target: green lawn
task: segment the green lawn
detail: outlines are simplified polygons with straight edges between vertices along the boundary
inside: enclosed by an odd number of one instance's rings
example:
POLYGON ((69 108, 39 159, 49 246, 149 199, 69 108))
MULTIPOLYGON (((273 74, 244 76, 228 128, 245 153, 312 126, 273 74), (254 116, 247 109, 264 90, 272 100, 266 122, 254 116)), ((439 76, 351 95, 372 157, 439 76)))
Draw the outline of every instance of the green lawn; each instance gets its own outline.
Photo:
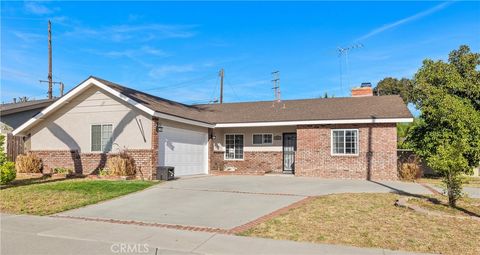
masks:
POLYGON ((45 178, 33 180, 21 180, 14 183, 15 186, 5 188, 0 191, 0 211, 5 213, 22 214, 46 215, 56 213, 71 209, 76 208, 106 200, 144 189, 159 182, 149 181, 122 181, 75 179, 59 180, 45 178))
MULTIPOLYGON (((397 207, 393 204, 401 196, 394 194, 337 194, 333 195, 321 196, 309 202, 284 214, 256 226, 240 234, 241 235, 309 242, 348 245, 363 247, 371 247, 419 252, 449 254, 480 254, 480 221, 472 219, 463 219, 440 216, 431 216, 404 208, 397 207)), ((473 209, 469 206, 479 205, 480 200, 463 201, 459 205, 464 206, 469 202, 467 209, 473 209)))

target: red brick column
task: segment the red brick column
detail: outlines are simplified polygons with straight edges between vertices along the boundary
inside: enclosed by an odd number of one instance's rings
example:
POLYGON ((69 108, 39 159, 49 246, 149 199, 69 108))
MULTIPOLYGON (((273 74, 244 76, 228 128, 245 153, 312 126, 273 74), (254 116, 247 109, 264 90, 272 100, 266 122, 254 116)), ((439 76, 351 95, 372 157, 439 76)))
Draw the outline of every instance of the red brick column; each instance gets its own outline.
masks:
POLYGON ((151 175, 148 177, 151 179, 155 179, 156 177, 156 169, 158 164, 158 160, 159 140, 159 136, 158 129, 157 129, 159 125, 158 118, 153 116, 152 121, 152 128, 151 147, 152 151, 151 158, 151 175))
POLYGON ((214 148, 213 133, 213 129, 209 128, 208 131, 208 169, 207 169, 209 174, 213 168, 214 158, 214 148))

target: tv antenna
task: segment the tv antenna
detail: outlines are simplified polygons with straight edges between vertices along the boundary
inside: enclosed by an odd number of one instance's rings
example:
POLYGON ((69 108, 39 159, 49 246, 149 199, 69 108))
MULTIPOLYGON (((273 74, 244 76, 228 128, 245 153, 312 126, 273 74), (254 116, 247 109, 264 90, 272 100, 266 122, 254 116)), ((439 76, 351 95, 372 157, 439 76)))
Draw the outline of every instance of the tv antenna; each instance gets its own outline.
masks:
POLYGON ((343 91, 343 62, 345 62, 345 66, 347 85, 348 85, 350 81, 349 80, 349 62, 348 58, 350 50, 362 48, 365 46, 361 43, 357 43, 346 47, 338 47, 337 50, 339 59, 340 69, 340 79, 341 91, 343 91))
POLYGON ((280 74, 278 70, 273 72, 272 73, 272 79, 274 94, 275 101, 280 102, 281 100, 280 82, 280 74))

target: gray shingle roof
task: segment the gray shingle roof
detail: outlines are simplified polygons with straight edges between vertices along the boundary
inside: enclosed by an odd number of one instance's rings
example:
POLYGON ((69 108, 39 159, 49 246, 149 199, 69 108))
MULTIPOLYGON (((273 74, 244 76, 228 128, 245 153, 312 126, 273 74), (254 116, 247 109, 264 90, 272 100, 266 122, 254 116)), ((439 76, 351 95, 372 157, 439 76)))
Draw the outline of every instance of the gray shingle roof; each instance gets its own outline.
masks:
POLYGON ((0 114, 3 116, 19 112, 26 111, 34 109, 39 109, 40 112, 43 108, 45 108, 57 100, 57 98, 53 98, 55 99, 49 99, 33 100, 25 102, 12 103, 2 104, 0 106, 0 114))
POLYGON ((287 121, 316 120, 333 120, 356 119, 383 118, 413 118, 410 112, 399 96, 380 96, 358 97, 308 99, 294 100, 285 100, 278 103, 271 101, 244 102, 238 103, 211 104, 195 105, 188 105, 148 94, 140 91, 125 87, 97 77, 92 77, 124 95, 136 101, 157 112, 184 118, 212 124, 221 123, 260 122, 287 121))

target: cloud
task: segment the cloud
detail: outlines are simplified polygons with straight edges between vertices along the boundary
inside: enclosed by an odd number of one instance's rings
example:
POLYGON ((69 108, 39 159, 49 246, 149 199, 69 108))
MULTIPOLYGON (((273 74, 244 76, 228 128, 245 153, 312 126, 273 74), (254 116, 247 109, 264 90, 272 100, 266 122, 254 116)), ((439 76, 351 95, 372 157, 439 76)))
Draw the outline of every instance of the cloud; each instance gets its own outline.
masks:
POLYGON ((380 27, 375 29, 364 35, 356 39, 356 41, 362 41, 374 36, 402 25, 424 17, 430 15, 443 9, 447 7, 453 3, 454 2, 444 2, 442 3, 437 5, 431 8, 413 15, 397 21, 392 23, 386 24, 380 27))
POLYGON ((149 75, 150 77, 155 78, 159 78, 164 77, 170 74, 177 73, 182 73, 191 72, 196 70, 193 65, 162 65, 164 66, 157 67, 150 70, 149 75))
POLYGON ((24 6, 27 11, 34 14, 38 15, 42 15, 49 14, 53 13, 56 9, 51 9, 46 6, 41 4, 38 2, 25 2, 24 6))
POLYGON ((17 37, 22 40, 28 42, 30 42, 42 39, 43 38, 47 37, 39 34, 24 32, 16 31, 11 32, 17 37))
POLYGON ((137 49, 115 50, 109 51, 105 51, 91 50, 91 53, 92 52, 99 55, 110 57, 123 57, 134 58, 140 56, 149 55, 153 56, 162 57, 169 56, 169 54, 162 50, 148 46, 144 46, 142 47, 137 49))
POLYGON ((95 37, 95 39, 100 39, 117 42, 136 41, 144 42, 159 39, 186 38, 191 38, 198 33, 192 30, 197 26, 193 25, 176 25, 154 24, 145 24, 143 25, 119 25, 96 28, 90 28, 77 25, 72 30, 67 32, 66 35, 82 38, 91 37, 95 37))

